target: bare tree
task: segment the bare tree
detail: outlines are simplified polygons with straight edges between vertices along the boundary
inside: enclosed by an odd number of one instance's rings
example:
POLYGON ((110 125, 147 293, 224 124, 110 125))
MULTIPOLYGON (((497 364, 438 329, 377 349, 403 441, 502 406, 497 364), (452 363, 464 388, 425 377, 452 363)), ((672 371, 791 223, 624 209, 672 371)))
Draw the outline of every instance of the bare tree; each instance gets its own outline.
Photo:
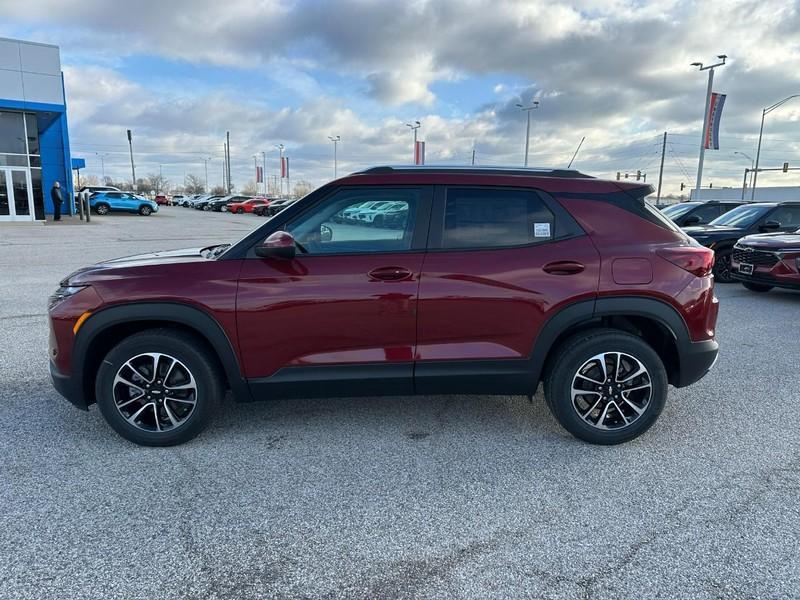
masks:
POLYGON ((153 187, 150 182, 149 178, 138 178, 136 185, 136 190, 139 194, 148 195, 153 191, 153 187))
POLYGON ((194 174, 190 174, 186 176, 184 189, 187 194, 200 194, 205 193, 204 179, 194 174))
POLYGON ((157 173, 147 175, 147 180, 149 184, 153 191, 157 194, 161 193, 165 193, 169 191, 169 182, 162 174, 157 173))
POLYGON ((213 187, 210 191, 213 195, 227 195, 224 187, 220 185, 216 185, 218 186, 213 187))
POLYGON ((302 197, 308 194, 315 189, 313 184, 308 181, 304 180, 298 180, 293 187, 294 195, 298 197, 302 197))
POLYGON ((99 178, 94 175, 80 176, 80 187, 89 186, 95 186, 100 185, 99 178))
POLYGON ((258 194, 259 190, 259 185, 254 181, 249 181, 242 187, 241 192, 244 195, 254 196, 258 194))

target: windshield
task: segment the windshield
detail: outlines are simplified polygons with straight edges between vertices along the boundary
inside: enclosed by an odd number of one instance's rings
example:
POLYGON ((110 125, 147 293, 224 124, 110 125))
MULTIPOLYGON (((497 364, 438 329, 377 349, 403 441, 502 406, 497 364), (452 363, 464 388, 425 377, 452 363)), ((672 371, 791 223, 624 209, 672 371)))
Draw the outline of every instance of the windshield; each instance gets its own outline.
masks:
POLYGON ((709 223, 710 226, 721 226, 741 229, 745 229, 750 227, 771 208, 767 206, 739 206, 709 223))
POLYGON ((687 213, 693 208, 698 205, 693 203, 680 203, 678 204, 674 204, 664 208, 662 211, 663 214, 674 220, 682 216, 687 213))

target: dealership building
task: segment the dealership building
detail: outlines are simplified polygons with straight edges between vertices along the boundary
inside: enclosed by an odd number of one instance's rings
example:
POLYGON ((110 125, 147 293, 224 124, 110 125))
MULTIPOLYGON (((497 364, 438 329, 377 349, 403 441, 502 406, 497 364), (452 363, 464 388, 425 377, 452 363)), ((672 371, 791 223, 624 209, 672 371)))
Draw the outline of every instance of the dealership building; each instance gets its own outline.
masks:
POLYGON ((64 203, 61 210, 68 214, 72 209, 72 180, 65 97, 59 48, 52 45, 0 38, 0 223, 7 221, 44 221, 45 215, 54 212, 49 191, 55 181, 61 182, 64 203))

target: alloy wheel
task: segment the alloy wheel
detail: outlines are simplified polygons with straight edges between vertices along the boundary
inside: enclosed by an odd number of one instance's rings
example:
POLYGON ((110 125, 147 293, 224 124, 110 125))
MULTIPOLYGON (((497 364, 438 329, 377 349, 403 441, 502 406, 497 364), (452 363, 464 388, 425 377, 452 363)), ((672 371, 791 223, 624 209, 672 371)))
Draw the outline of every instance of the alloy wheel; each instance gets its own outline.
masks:
POLYGON ((571 389, 572 406, 582 420, 591 426, 603 430, 624 428, 636 421, 647 410, 652 397, 652 381, 649 373, 641 361, 629 354, 618 352, 606 352, 591 357, 578 369, 573 379, 571 389))
POLYGON ((196 406, 198 390, 195 378, 185 364, 174 357, 161 353, 144 353, 133 357, 125 362, 118 370, 112 384, 114 404, 124 419, 131 425, 139 429, 150 432, 163 432, 176 429, 186 422, 192 415, 196 406))

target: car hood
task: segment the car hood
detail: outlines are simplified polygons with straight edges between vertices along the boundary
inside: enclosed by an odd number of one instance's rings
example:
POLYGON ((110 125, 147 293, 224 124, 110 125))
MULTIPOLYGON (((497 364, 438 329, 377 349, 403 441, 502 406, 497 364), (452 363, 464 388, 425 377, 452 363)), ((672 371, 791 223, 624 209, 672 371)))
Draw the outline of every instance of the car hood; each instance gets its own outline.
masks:
POLYGON ((213 260, 210 250, 216 246, 206 246, 208 247, 181 249, 141 254, 107 260, 81 268, 71 274, 62 281, 62 285, 68 283, 72 285, 88 284, 96 277, 101 277, 116 269, 158 265, 163 264, 213 260))
POLYGON ((740 245, 743 245, 754 248, 785 249, 796 249, 800 250, 800 234, 794 233, 775 232, 773 233, 760 234, 748 236, 740 240, 740 245))
POLYGON ((741 235, 744 231, 736 228, 719 226, 701 225, 695 226, 684 227, 682 230, 691 236, 716 235, 741 235))

